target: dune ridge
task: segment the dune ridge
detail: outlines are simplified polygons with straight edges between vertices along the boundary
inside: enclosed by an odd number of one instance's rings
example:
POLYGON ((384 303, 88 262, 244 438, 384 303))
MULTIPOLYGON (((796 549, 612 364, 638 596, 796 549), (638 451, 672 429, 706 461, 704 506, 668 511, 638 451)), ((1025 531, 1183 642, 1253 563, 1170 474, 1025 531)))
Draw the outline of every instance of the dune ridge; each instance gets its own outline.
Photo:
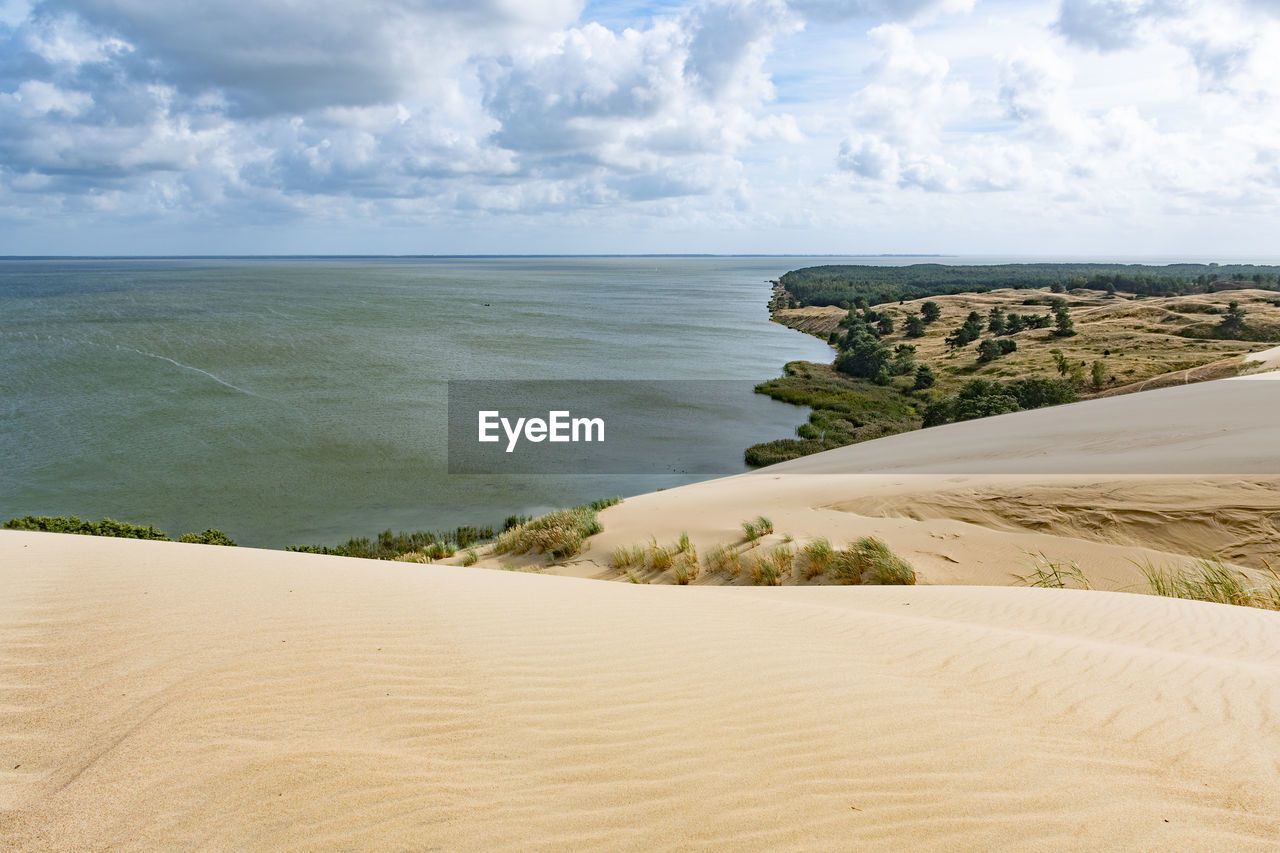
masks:
POLYGON ((5 597, 0 603, 0 752, 0 843, 8 849, 618 849, 901 849, 905 839, 917 849, 1267 849, 1280 830, 1280 619, 1248 609, 1114 593, 1004 588, 699 589, 603 584, 576 579, 177 544, 4 531, 0 536, 5 597))

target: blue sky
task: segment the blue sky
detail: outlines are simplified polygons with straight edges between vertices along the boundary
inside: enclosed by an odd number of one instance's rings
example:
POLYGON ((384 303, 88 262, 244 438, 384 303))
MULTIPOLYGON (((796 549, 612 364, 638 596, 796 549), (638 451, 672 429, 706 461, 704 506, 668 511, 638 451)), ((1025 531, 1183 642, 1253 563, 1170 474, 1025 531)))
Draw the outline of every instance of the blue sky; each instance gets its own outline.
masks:
POLYGON ((701 252, 1005 254, 1248 258, 1280 256, 1280 3, 1275 0, 702 0, 688 3, 557 0, 46 0, 0 0, 0 254, 701 252))

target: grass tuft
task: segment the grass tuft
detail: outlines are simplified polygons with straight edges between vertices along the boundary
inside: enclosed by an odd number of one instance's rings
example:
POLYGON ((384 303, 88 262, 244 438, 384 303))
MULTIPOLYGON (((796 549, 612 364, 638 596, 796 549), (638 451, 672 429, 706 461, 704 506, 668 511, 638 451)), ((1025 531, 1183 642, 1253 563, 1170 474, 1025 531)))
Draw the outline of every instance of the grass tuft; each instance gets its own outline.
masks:
POLYGON ((1033 570, 1025 576, 1014 575, 1014 578, 1024 585, 1031 587, 1046 588, 1063 588, 1091 589, 1090 583, 1077 562, 1054 562, 1043 553, 1033 554, 1033 570))
POLYGON ((461 563, 462 566, 467 567, 474 565, 479 559, 478 551, 474 548, 468 548, 464 553, 461 563))
POLYGON ((848 548, 835 553, 830 572, 843 582, 849 584, 892 585, 913 585, 916 581, 916 575, 910 563, 892 552, 886 543, 876 537, 861 537, 848 548))
POLYGON ((673 561, 671 570, 678 585, 686 585, 697 578, 700 570, 696 552, 691 548, 677 554, 673 561))
POLYGON ((773 523, 765 516, 760 516, 755 519, 742 522, 742 526, 746 542, 753 543, 763 536, 774 533, 773 523))
POLYGON ((819 537, 805 544, 800 550, 799 561, 803 579, 809 580, 825 573, 831 569, 835 556, 835 551, 829 541, 825 538, 819 537))
POLYGON ((1261 581, 1218 560, 1200 559, 1192 566, 1181 568, 1158 568, 1149 562, 1140 566, 1155 595, 1252 607, 1270 610, 1280 610, 1280 575, 1269 569, 1276 582, 1261 581))
POLYGON ((635 567, 644 567, 646 556, 645 549, 640 546, 624 546, 615 549, 611 555, 609 565, 616 570, 629 570, 635 567))
POLYGON ((708 573, 723 573, 733 577, 738 577, 743 568, 740 554, 732 545, 718 544, 710 549, 704 558, 704 564, 708 573))
POLYGON ((783 577, 791 572, 794 562, 794 552, 787 545, 778 545, 769 551, 757 555, 750 565, 750 574, 753 582, 757 585, 767 585, 774 586, 781 585, 783 577))
POLYGON ((551 560, 564 559, 579 553, 585 540, 601 531, 602 527, 597 518, 597 510, 591 507, 602 502, 598 501, 592 505, 559 510, 517 525, 501 533, 494 541, 494 554, 504 554, 545 553, 551 560))

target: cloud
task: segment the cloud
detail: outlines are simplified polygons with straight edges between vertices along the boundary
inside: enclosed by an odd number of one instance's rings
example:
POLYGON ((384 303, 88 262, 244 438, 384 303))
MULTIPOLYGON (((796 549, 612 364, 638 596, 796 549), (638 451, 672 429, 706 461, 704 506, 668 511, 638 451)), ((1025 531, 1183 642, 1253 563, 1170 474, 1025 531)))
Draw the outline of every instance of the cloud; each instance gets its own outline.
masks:
POLYGON ((1111 51, 1130 47, 1136 42, 1142 24, 1150 18, 1161 14, 1168 4, 1143 0, 1062 0, 1055 26, 1058 32, 1074 43, 1101 51, 1111 51))

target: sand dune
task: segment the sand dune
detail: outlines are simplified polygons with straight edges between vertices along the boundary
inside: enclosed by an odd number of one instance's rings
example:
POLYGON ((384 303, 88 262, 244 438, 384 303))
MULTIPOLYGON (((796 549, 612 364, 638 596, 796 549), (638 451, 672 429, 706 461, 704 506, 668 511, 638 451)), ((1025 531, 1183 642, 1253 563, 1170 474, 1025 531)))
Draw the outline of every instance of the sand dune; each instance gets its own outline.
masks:
POLYGON ((450 567, 371 562, 242 549, 3 531, 0 547, 0 845, 8 849, 446 849, 479 850, 643 849, 1272 849, 1280 828, 1280 624, 1275 613, 1117 593, 981 587, 727 589, 638 586, 450 567))
MULTIPOLYGON (((942 426, 833 450, 737 476, 634 497, 600 515, 606 531, 592 541, 592 549, 556 572, 597 577, 617 577, 607 566, 611 549, 657 539, 668 542, 686 530, 700 550, 722 542, 742 541, 740 522, 765 513, 777 531, 765 544, 788 535, 803 540, 822 535, 838 545, 863 535, 878 535, 912 562, 926 584, 1008 584, 1029 571, 1038 555, 1080 565, 1097 589, 1146 590, 1142 565, 1176 566, 1199 556, 1218 557, 1254 570, 1280 563, 1280 373, 1194 384, 942 426)), ((700 583, 724 583, 724 577, 704 576, 700 583)))

